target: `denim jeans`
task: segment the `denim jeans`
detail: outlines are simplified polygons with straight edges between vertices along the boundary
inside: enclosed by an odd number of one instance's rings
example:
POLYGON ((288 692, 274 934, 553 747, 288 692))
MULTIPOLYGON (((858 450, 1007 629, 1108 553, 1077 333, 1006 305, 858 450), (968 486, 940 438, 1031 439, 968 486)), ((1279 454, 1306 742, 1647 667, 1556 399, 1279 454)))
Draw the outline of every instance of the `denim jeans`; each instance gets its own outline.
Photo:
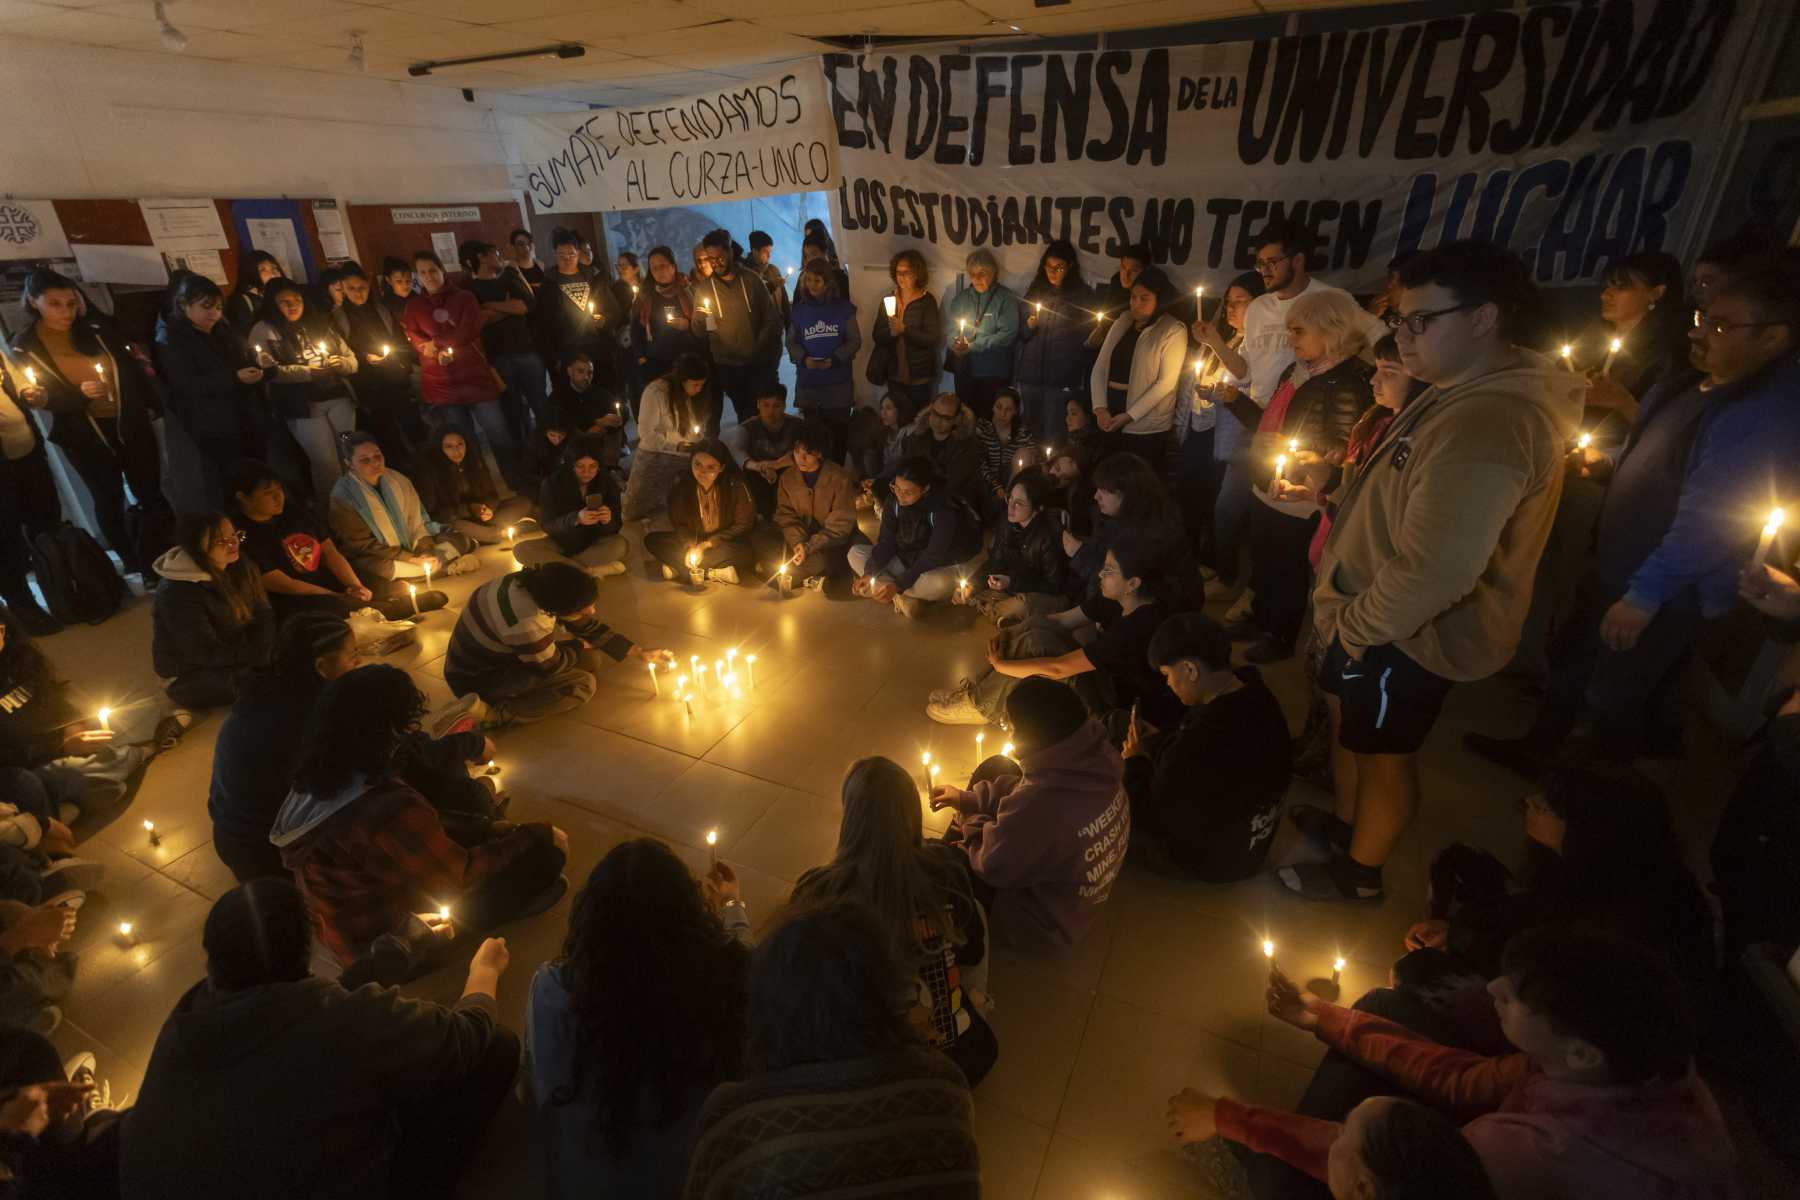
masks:
MULTIPOLYGON (((548 418, 547 403, 548 397, 546 372, 543 362, 535 352, 492 356, 490 363, 500 376, 508 392, 529 409, 534 428, 542 429, 548 418)), ((515 431, 517 438, 522 439, 526 431, 522 425, 515 431)))
POLYGON ((467 440, 475 438, 478 425, 482 437, 490 449, 507 485, 515 491, 522 491, 525 486, 520 470, 518 445, 498 400, 471 405, 438 405, 430 410, 432 416, 446 428, 455 429, 467 440))

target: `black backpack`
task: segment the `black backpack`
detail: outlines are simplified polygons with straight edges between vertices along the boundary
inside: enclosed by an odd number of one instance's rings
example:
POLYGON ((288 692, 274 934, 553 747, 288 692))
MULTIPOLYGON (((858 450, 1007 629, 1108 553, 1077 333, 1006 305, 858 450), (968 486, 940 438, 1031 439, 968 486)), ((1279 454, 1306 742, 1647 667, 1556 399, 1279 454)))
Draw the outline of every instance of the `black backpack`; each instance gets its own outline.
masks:
POLYGON ((106 553, 88 533, 66 522, 55 529, 37 535, 30 544, 32 566, 49 612, 60 622, 98 624, 116 613, 125 595, 125 585, 106 553))
POLYGON ((154 577, 151 568, 158 558, 174 545, 175 514, 168 503, 159 497, 152 501, 131 506, 125 512, 126 531, 132 542, 136 560, 150 577, 145 580, 146 585, 153 583, 154 577))

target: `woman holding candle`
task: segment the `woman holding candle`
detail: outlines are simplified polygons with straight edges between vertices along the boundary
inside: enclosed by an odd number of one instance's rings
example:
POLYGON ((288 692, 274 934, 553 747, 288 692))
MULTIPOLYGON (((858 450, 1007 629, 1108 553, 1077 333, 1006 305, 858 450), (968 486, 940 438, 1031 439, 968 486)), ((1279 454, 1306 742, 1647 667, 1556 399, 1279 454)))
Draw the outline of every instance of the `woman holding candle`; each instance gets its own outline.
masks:
POLYGON ((503 531, 529 516, 532 505, 523 495, 501 500, 479 452, 473 453, 464 434, 455 428, 440 426, 433 428, 418 465, 416 485, 426 511, 435 522, 448 525, 479 544, 496 545, 507 539, 503 531))
POLYGON ((155 592, 152 653, 156 673, 167 681, 168 695, 179 705, 187 709, 230 705, 236 698, 240 681, 246 672, 267 665, 274 645, 276 622, 258 571, 240 557, 240 536, 230 518, 217 511, 183 516, 176 524, 176 545, 158 559, 155 568, 163 583, 155 592))
POLYGON ((1092 311, 1097 304, 1082 276, 1077 251, 1068 241, 1059 240, 1048 244, 1020 305, 1021 318, 1014 378, 1022 399, 1022 422, 1037 440, 1049 444, 1064 435, 1064 405, 1078 401, 1086 409, 1091 351, 1087 343, 1093 327, 1092 311))
POLYGON ((998 1042, 979 1010, 986 1007, 987 933, 985 917, 970 888, 960 851, 936 841, 925 841, 918 785, 899 764, 880 756, 857 760, 845 777, 841 793, 843 816, 834 861, 802 874, 792 891, 795 904, 812 905, 851 900, 869 907, 893 955, 916 979, 916 1019, 933 1046, 958 1065, 970 1087, 977 1086, 998 1059, 998 1042))
POLYGON ((552 561, 564 561, 601 577, 623 573, 627 545, 622 533, 622 504, 616 479, 604 466, 605 448, 603 438, 592 434, 581 434, 569 439, 561 465, 546 479, 539 496, 538 517, 545 537, 516 544, 514 556, 522 564, 535 565, 552 561))
MULTIPOLYGON (((993 525, 986 561, 968 593, 958 593, 953 602, 973 605, 998 627, 1028 618, 1060 611, 1068 607, 1068 567, 1061 543, 1062 526, 1049 506, 1054 486, 1041 467, 1027 467, 1011 480, 1003 517, 993 525)), ((1004 402, 1005 392, 995 408, 1004 402)))
POLYGON ((421 395, 424 405, 442 423, 459 431, 472 443, 478 426, 508 486, 516 490, 522 483, 518 471, 518 446, 499 400, 498 377, 489 362, 482 338, 483 316, 481 301, 471 292, 452 282, 434 253, 422 251, 414 255, 413 266, 421 287, 407 303, 404 318, 405 333, 420 357, 421 369, 421 395))
POLYGON ((251 331, 261 318, 266 286, 272 281, 284 277, 284 267, 272 254, 263 250, 253 250, 239 255, 236 280, 226 307, 225 317, 231 329, 248 346, 251 331))
POLYGON ((347 469, 331 491, 328 513, 331 532, 361 579, 408 581, 426 576, 427 563, 449 576, 477 570, 474 540, 453 529, 432 523, 413 484, 406 476, 387 467, 382 449, 371 434, 359 432, 344 436, 343 447, 347 469))
POLYGON ((925 406, 935 393, 939 371, 938 347, 941 340, 941 318, 936 298, 926 290, 929 276, 923 256, 916 250, 903 250, 892 256, 888 269, 895 289, 873 321, 871 335, 874 348, 868 368, 870 382, 904 394, 915 411, 925 406))
MULTIPOLYGON (((333 312, 333 320, 359 361, 356 386, 362 423, 388 448, 396 467, 410 472, 416 447, 424 442, 424 430, 414 393, 414 377, 420 362, 404 332, 402 314, 384 302, 373 281, 354 261, 342 267, 345 302, 333 312)), ((404 272, 410 284, 410 271, 404 272)))
POLYGON ((20 402, 34 411, 48 441, 59 448, 88 491, 103 540, 121 559, 127 573, 143 573, 150 564, 138 561, 137 545, 125 521, 125 484, 143 502, 160 496, 160 458, 152 422, 160 407, 153 385, 126 344, 98 323, 74 282, 54 271, 39 269, 27 275, 22 292, 27 322, 12 343, 12 355, 20 368, 29 368, 35 378, 17 391, 20 402))
POLYGON ((1198 461, 1202 447, 1194 445, 1191 458, 1185 447, 1177 476, 1190 531, 1205 530, 1201 558, 1218 577, 1218 586, 1207 590, 1222 593, 1235 586, 1240 572, 1239 559, 1253 497, 1251 445, 1262 411, 1248 395, 1232 384, 1223 356, 1241 354, 1249 305, 1266 290, 1260 273, 1250 270, 1233 279, 1226 289, 1223 303, 1213 321, 1197 321, 1189 330, 1203 363, 1198 388, 1203 390, 1215 409, 1211 465, 1198 461))
POLYGON ((838 272, 824 258, 811 258, 801 272, 786 333, 787 351, 796 368, 795 404, 804 417, 820 420, 833 435, 833 444, 826 449, 831 462, 844 461, 854 402, 853 362, 862 345, 855 306, 838 287, 838 272))
POLYGON ((1090 375, 1090 406, 1109 452, 1129 451, 1143 458, 1159 473, 1173 439, 1173 419, 1178 389, 1187 366, 1187 330, 1170 309, 1178 297, 1161 269, 1150 268, 1137 275, 1130 286, 1128 312, 1110 323, 1090 375))
POLYGON ((341 472, 337 449, 337 436, 357 428, 357 396, 347 378, 360 370, 357 358, 327 313, 310 306, 305 289, 289 280, 277 278, 266 286, 261 319, 251 332, 252 352, 262 370, 275 418, 284 421, 309 462, 316 497, 327 496, 341 472))
POLYGON ((1018 297, 998 281, 999 265, 991 251, 981 248, 969 254, 964 264, 969 286, 957 291, 944 306, 944 326, 956 332, 949 344, 946 366, 954 376, 958 397, 982 419, 991 414, 994 395, 1012 381, 1014 352, 1019 336, 1021 321, 1018 297))
POLYGON ((739 575, 748 574, 755 559, 751 538, 757 519, 756 504, 729 450, 720 440, 708 438, 694 445, 688 475, 672 484, 667 501, 672 530, 646 533, 644 545, 646 555, 660 563, 663 579, 685 579, 696 585, 715 578, 727 583, 750 582, 739 575))
POLYGON ((718 408, 710 368, 704 359, 694 354, 682 354, 668 373, 653 381, 645 390, 639 416, 639 438, 624 498, 624 520, 646 519, 664 507, 671 489, 688 471, 692 448, 705 430, 717 428, 718 408))
POLYGON ((750 923, 733 871, 719 864, 699 880, 666 844, 647 838, 616 845, 595 867, 573 903, 561 956, 539 968, 531 981, 526 1020, 527 1085, 538 1116, 549 1128, 546 1167, 552 1194, 670 1198, 680 1196, 699 1109, 714 1086, 741 1075, 750 923))
POLYGON ((981 453, 979 471, 984 488, 981 507, 983 516, 991 520, 1004 512, 1009 483, 1026 464, 1037 459, 1035 438, 1024 422, 1019 391, 1011 387, 1000 387, 990 397, 990 416, 976 419, 975 430, 981 453))
POLYGON ((222 504, 227 500, 224 476, 234 462, 243 457, 262 458, 264 453, 258 385, 264 376, 243 343, 224 320, 224 297, 218 286, 201 275, 186 274, 172 291, 165 319, 159 323, 157 343, 159 369, 169 388, 169 406, 199 450, 209 503, 222 504))
POLYGON ((678 270, 673 249, 661 244, 646 253, 647 274, 630 308, 630 347, 641 382, 637 390, 631 392, 635 409, 643 389, 653 380, 668 373, 682 354, 705 354, 705 340, 695 332, 695 306, 687 275, 678 270))

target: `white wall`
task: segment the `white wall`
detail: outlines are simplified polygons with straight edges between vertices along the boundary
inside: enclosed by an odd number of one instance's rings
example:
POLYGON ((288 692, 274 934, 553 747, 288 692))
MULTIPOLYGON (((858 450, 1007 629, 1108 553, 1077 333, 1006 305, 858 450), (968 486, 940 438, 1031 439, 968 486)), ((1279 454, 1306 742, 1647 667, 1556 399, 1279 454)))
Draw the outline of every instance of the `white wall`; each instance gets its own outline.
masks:
POLYGON ((494 106, 550 110, 579 106, 481 94, 470 104, 453 88, 187 58, 177 54, 105 49, 8 38, 0 41, 1 193, 27 198, 203 196, 226 197, 334 197, 346 202, 502 201, 515 198, 494 116, 494 106))

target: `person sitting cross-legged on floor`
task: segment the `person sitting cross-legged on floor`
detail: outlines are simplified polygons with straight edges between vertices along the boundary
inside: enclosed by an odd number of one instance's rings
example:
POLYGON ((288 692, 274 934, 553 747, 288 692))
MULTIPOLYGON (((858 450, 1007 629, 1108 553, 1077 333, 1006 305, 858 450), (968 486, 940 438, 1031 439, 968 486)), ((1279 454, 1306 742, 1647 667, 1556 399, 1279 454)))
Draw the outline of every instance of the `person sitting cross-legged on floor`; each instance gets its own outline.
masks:
POLYGON ((644 542, 645 554, 660 563, 662 578, 687 580, 697 585, 711 578, 734 584, 746 582, 755 557, 750 537, 757 521, 756 505, 730 450, 718 438, 706 438, 694 444, 688 472, 674 482, 668 493, 668 511, 673 530, 647 533, 644 542))
POLYGON ((228 892, 215 903, 202 930, 207 977, 182 996, 156 1038, 136 1105, 124 1114, 116 1194, 151 1200, 236 1196, 273 1200, 360 1200, 388 1196, 450 1196, 485 1127, 513 1084, 520 1057, 518 1038, 497 1023, 497 984, 509 961, 505 939, 487 938, 474 955, 460 999, 451 1008, 371 985, 350 990, 336 981, 311 976, 312 922, 304 897, 288 879, 260 879, 228 892))
POLYGON ((1056 491, 1052 479, 1041 467, 1031 466, 1019 471, 1012 479, 1006 494, 1004 515, 992 524, 992 534, 980 584, 956 594, 952 602, 973 605, 997 627, 1067 609, 1072 585, 1062 541, 1064 526, 1057 512, 1049 507, 1056 491))
POLYGON ((1267 1005, 1272 1015, 1316 1036, 1331 1048, 1295 1114, 1186 1091, 1170 1100, 1170 1128, 1185 1142, 1220 1135, 1257 1153, 1248 1163, 1261 1196, 1323 1196, 1297 1172, 1323 1182, 1329 1153, 1348 1112, 1373 1094, 1409 1093, 1459 1121, 1503 1200, 1588 1196, 1710 1200, 1737 1194, 1735 1155, 1717 1105, 1693 1064, 1695 1033, 1680 983, 1652 951, 1615 938, 1551 928, 1521 934, 1507 947, 1503 975, 1489 986, 1504 1033, 1517 1052, 1492 1057, 1443 1046, 1378 1013, 1394 993, 1377 990, 1349 1010, 1302 991, 1277 969, 1271 971, 1267 1005))
POLYGON ((1132 819, 1122 786, 1120 756, 1072 690, 1047 678, 1022 680, 1007 700, 1007 712, 1019 766, 1004 758, 989 759, 1010 769, 970 783, 970 788, 939 787, 931 795, 932 810, 956 810, 947 839, 966 853, 973 889, 988 911, 997 942, 1026 949, 1057 949, 1076 945, 1091 926, 1125 860, 1132 819))
POLYGON ((425 700, 405 671, 385 664, 361 667, 327 684, 319 699, 289 797, 277 815, 270 837, 307 898, 326 946, 352 976, 396 984, 419 973, 452 936, 420 915, 450 907, 457 926, 481 931, 548 908, 567 890, 561 872, 567 857, 567 835, 547 823, 486 822, 483 827, 462 829, 466 845, 451 838, 433 804, 401 777, 399 758, 408 736, 418 730, 425 700))
POLYGON ((603 437, 593 434, 578 434, 567 441, 561 462, 542 483, 538 505, 538 518, 545 537, 515 543, 514 556, 521 564, 534 565, 555 561, 567 562, 602 577, 624 573, 625 540, 621 533, 621 496, 615 475, 606 469, 603 437))
POLYGON ((1135 834, 1153 862, 1162 856, 1180 873, 1211 883, 1237 882, 1257 874, 1266 861, 1290 779, 1292 744, 1283 710, 1255 667, 1231 668, 1232 643, 1222 627, 1201 613, 1180 613, 1163 622, 1150 642, 1149 659, 1184 706, 1179 721, 1161 731, 1141 717, 1132 723, 1124 746, 1125 776, 1135 834))
POLYGON ((811 419, 797 423, 790 451, 794 463, 777 478, 774 527, 760 526, 753 536, 759 561, 766 565, 786 561, 789 579, 809 587, 824 587, 829 579, 847 585, 852 575, 847 556, 851 547, 868 543, 857 524, 855 504, 858 486, 844 467, 827 459, 833 436, 828 426, 811 419))
POLYGON ((482 705, 470 707, 479 722, 489 728, 538 720, 584 705, 597 691, 596 665, 590 652, 597 648, 617 662, 629 656, 660 666, 674 661, 668 651, 640 647, 610 628, 594 614, 599 585, 590 573, 568 563, 551 562, 514 571, 477 588, 462 611, 451 638, 444 669, 445 682, 460 697, 477 696, 482 705), (558 639, 559 626, 573 637, 558 639))
POLYGON ((933 463, 920 455, 903 460, 888 486, 891 494, 880 499, 880 529, 877 544, 852 546, 847 559, 857 578, 853 586, 855 594, 882 604, 891 603, 900 614, 916 619, 924 614, 926 603, 945 601, 967 582, 981 555, 981 534, 978 520, 971 506, 944 487, 933 463))
POLYGON ((332 536, 362 580, 429 581, 426 567, 441 575, 458 575, 478 569, 475 540, 451 528, 434 525, 410 479, 388 467, 380 445, 367 432, 352 432, 340 436, 340 449, 346 469, 331 488, 328 515, 332 536))
POLYGON ((216 511, 181 516, 175 526, 176 545, 157 558, 154 569, 163 582, 156 592, 153 605, 152 659, 157 674, 167 680, 168 696, 185 709, 226 706, 235 701, 242 676, 267 664, 274 644, 276 622, 258 570, 241 558, 239 534, 229 517, 216 511))

